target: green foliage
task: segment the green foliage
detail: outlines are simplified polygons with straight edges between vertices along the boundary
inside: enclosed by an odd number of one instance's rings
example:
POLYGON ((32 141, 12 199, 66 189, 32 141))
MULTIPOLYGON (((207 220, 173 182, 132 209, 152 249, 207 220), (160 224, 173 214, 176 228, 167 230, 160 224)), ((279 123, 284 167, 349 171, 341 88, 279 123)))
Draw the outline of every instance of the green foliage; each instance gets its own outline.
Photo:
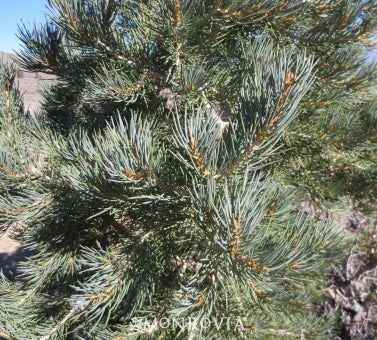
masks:
MULTIPOLYGON (((326 221, 318 222, 297 208, 303 195, 335 201, 341 192, 367 200, 375 196, 374 187, 359 197, 351 182, 360 175, 367 181, 375 170, 373 157, 366 155, 375 149, 375 99, 369 91, 374 75, 374 68, 361 69, 363 45, 375 26, 376 11, 372 1, 195 1, 50 0, 50 23, 30 29, 22 27, 19 35, 26 49, 20 55, 20 64, 31 71, 48 72, 59 78, 44 90, 43 113, 36 119, 24 117, 16 95, 11 111, 2 108, 0 118, 0 229, 14 228, 20 241, 34 254, 20 263, 16 283, 1 277, 0 306, 0 336, 13 339, 43 339, 210 338, 239 339, 304 338, 327 339, 331 333, 330 317, 320 316, 313 306, 321 299, 320 287, 326 268, 339 256, 341 245, 338 228, 326 221), (324 197, 321 185, 334 188, 332 195, 324 197), (367 158, 355 173, 345 163, 355 164, 367 158), (325 177, 329 168, 335 176, 325 177)), ((1 92, 13 94, 11 71, 2 67, 1 92)))

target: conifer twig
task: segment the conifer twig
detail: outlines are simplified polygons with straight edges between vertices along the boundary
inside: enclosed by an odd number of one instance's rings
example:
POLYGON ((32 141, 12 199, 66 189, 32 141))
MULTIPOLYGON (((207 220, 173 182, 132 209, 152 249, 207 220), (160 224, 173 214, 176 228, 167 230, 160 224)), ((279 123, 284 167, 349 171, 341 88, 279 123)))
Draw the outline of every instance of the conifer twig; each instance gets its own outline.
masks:
POLYGON ((209 171, 206 168, 200 153, 198 147, 196 147, 196 142, 195 137, 190 136, 192 137, 190 137, 189 147, 191 155, 192 156, 196 167, 200 173, 204 176, 208 175, 209 171))
POLYGON ((175 0, 175 6, 173 10, 173 27, 175 27, 175 28, 180 26, 182 21, 182 13, 181 4, 180 0, 175 0))
POLYGON ((40 339, 41 340, 47 340, 62 327, 70 318, 80 307, 78 306, 76 306, 72 308, 71 309, 57 325, 45 336, 40 339))
POLYGON ((259 146, 274 130, 275 126, 279 119, 282 115, 282 110, 289 94, 291 90, 295 77, 293 73, 288 73, 285 81, 283 90, 271 121, 269 122, 267 126, 263 126, 255 135, 253 140, 250 146, 240 157, 238 161, 233 163, 224 173, 216 177, 218 179, 222 179, 227 177, 235 171, 241 164, 252 156, 259 146))
POLYGON ((241 246, 242 223, 239 217, 235 217, 233 224, 233 233, 231 243, 230 243, 228 252, 240 263, 245 266, 259 271, 263 273, 269 273, 269 269, 266 267, 262 268, 262 264, 256 262, 242 255, 239 250, 240 250, 241 246))

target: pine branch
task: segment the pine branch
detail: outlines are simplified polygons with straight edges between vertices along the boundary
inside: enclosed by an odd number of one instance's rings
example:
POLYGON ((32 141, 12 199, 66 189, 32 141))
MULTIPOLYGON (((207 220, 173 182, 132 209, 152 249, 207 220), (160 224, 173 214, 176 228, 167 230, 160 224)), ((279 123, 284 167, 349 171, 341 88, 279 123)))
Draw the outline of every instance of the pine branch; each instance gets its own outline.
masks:
MULTIPOLYGON (((181 4, 181 0, 175 0, 175 5, 173 11, 173 27, 176 28, 180 26, 181 26, 182 20, 182 13, 181 4)), ((177 69, 179 69, 178 66, 177 69)))
POLYGON ((264 141, 271 135, 275 128, 275 126, 279 119, 282 115, 282 109, 284 105, 291 90, 295 76, 291 73, 289 73, 286 78, 283 90, 273 116, 271 120, 268 122, 267 126, 263 126, 259 131, 255 133, 254 138, 251 144, 245 152, 239 157, 238 161, 234 162, 226 171, 216 178, 220 180, 226 178, 230 176, 241 166, 249 159, 253 156, 255 151, 259 148, 263 141, 264 141))
POLYGON ((231 243, 229 246, 229 252, 233 257, 237 259, 238 262, 245 266, 257 271, 268 274, 271 271, 266 267, 262 268, 262 264, 256 262, 244 256, 240 252, 241 245, 242 223, 238 216, 233 220, 233 233, 231 243))
POLYGON ((321 220, 329 216, 317 210, 324 201, 331 207, 341 194, 357 203, 373 203, 377 188, 373 180, 376 170, 376 97, 369 93, 377 72, 373 65, 365 65, 364 51, 377 23, 377 7, 369 0, 362 4, 350 1, 182 1, 49 0, 51 23, 19 32, 25 47, 20 63, 30 70, 46 70, 60 77, 44 90, 43 116, 34 122, 23 118, 11 75, 0 68, 0 226, 18 222, 22 238, 35 253, 24 260, 15 284, 1 279, 0 337, 53 339, 66 332, 73 338, 96 336, 102 338, 155 337, 217 337, 269 339, 273 337, 292 339, 324 337, 332 327, 328 318, 313 318, 308 310, 316 302, 322 276, 328 263, 339 256, 341 243, 335 227, 321 220), (190 318, 188 329, 163 329, 160 322, 178 317, 190 318), (153 318, 153 322, 139 330, 132 321, 141 318, 153 318), (307 197, 317 204, 306 209, 317 215, 299 211, 307 197), (200 323, 214 318, 218 321, 207 329, 200 323), (237 328, 229 330, 221 323, 224 317, 237 328), (359 190, 362 183, 369 190, 359 190))
MULTIPOLYGON (((129 59, 128 59, 122 55, 118 54, 114 51, 107 45, 100 40, 100 38, 93 38, 89 40, 92 42, 94 42, 95 45, 99 46, 110 55, 114 57, 118 60, 127 64, 131 66, 136 67, 137 65, 135 62, 129 59)), ((84 36, 88 35, 86 31, 84 36)))
POLYGON ((47 340, 55 333, 59 331, 72 316, 78 309, 79 311, 79 306, 74 306, 76 307, 72 307, 70 311, 65 315, 63 319, 61 319, 59 323, 45 336, 44 336, 39 340, 47 340))
POLYGON ((195 165, 199 172, 204 176, 208 175, 209 173, 204 164, 198 148, 195 145, 196 142, 194 137, 192 135, 190 138, 189 149, 190 147, 190 152, 194 160, 195 165))
POLYGON ((145 243, 153 234, 157 229, 161 228, 161 226, 158 227, 153 229, 152 229, 143 235, 140 240, 138 244, 134 248, 130 254, 128 258, 122 265, 122 272, 126 272, 128 269, 130 264, 141 249, 145 243))

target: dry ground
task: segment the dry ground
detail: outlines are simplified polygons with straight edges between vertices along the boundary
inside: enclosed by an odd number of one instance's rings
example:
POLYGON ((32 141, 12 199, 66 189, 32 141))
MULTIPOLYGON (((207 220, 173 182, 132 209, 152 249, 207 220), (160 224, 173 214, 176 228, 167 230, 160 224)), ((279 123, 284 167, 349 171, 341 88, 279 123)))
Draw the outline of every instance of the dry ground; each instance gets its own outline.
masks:
MULTIPOLYGON (((39 89, 43 84, 43 82, 47 82, 52 80, 56 77, 39 72, 33 73, 22 70, 18 68, 17 72, 16 83, 19 87, 20 92, 23 97, 24 105, 25 110, 31 112, 29 113, 34 113, 39 110, 43 98, 40 93, 39 89)), ((16 58, 16 55, 0 52, 0 61, 10 61, 16 58)))
MULTIPOLYGON (((55 77, 41 73, 32 73, 19 69, 17 71, 16 85, 18 84, 23 100, 25 110, 30 112, 34 116, 40 108, 42 97, 39 91, 39 87, 43 84, 44 81, 51 81, 55 77)), ((8 278, 14 278, 15 268, 17 263, 26 253, 24 250, 20 249, 18 243, 10 238, 10 231, 8 231, 4 234, 0 234, 0 267, 8 278)), ((11 54, 0 52, 0 61, 10 61, 17 56, 11 54)))
POLYGON ((17 263, 28 253, 19 247, 19 243, 14 240, 10 237, 10 231, 8 231, 4 234, 1 234, 0 239, 0 267, 4 274, 10 279, 14 279, 16 273, 16 269, 17 263))

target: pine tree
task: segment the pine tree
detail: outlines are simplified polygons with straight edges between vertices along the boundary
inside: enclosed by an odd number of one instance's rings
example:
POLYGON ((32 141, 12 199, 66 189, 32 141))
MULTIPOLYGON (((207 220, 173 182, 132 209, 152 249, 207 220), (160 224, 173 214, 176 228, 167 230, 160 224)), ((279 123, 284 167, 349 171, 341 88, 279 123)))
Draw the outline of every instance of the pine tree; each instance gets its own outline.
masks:
MULTIPOLYGON (((18 238, 33 254, 20 264, 16 283, 2 277, 0 296, 0 336, 6 339, 49 339, 204 338, 245 339, 298 338, 329 339, 332 327, 330 320, 315 313, 312 303, 321 298, 320 287, 325 269, 340 252, 339 234, 335 226, 323 221, 319 222, 297 209, 302 191, 322 198, 316 178, 323 178, 332 159, 320 153, 328 147, 348 156, 360 150, 370 153, 376 130, 373 95, 366 91, 373 83, 374 69, 361 67, 363 52, 376 22, 375 1, 302 1, 155 0, 133 1, 97 0, 49 0, 49 21, 40 27, 20 28, 20 37, 25 47, 20 56, 20 64, 28 70, 55 74, 57 79, 43 90, 45 99, 41 114, 35 120, 23 115, 17 90, 13 89, 14 69, 3 66, 0 81, 1 108, 0 115, 0 218, 2 230, 12 227, 18 238), (350 135, 360 138, 347 149, 341 140, 350 135)), ((346 168, 341 166, 329 182, 351 189, 346 168), (348 179, 343 184, 340 172, 348 179)), ((365 178, 374 174, 363 171, 365 178)))

